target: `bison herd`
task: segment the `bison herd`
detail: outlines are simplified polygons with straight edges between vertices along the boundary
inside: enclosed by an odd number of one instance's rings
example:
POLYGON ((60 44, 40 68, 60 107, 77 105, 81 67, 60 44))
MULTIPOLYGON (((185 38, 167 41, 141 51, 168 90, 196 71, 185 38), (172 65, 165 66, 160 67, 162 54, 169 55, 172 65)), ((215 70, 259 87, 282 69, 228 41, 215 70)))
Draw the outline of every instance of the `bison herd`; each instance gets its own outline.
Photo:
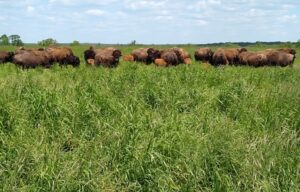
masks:
MULTIPOLYGON (((255 67, 268 66, 278 66, 285 67, 293 64, 296 57, 296 50, 288 48, 280 49, 268 49, 256 52, 251 52, 244 48, 219 48, 214 51, 209 48, 200 48, 195 51, 194 57, 197 62, 209 63, 214 66, 227 65, 246 65, 255 67)), ((22 67, 23 69, 34 68, 41 66, 49 69, 54 63, 59 63, 60 66, 72 65, 74 67, 78 67, 80 64, 80 59, 74 55, 71 49, 67 47, 53 47, 33 49, 26 49, 22 47, 13 52, 0 51, 0 63, 10 62, 22 67)), ((140 48, 132 51, 131 54, 123 56, 123 61, 140 62, 147 64, 153 64, 163 67, 176 66, 180 64, 184 64, 188 65, 192 63, 192 57, 187 51, 182 48, 176 47, 160 50, 153 48, 140 48)), ((112 47, 98 49, 93 47, 91 47, 84 52, 84 58, 87 65, 96 66, 101 66, 111 68, 116 67, 119 63, 122 53, 120 50, 112 47)))
POLYGON ((231 48, 227 49, 219 48, 214 52, 209 48, 199 48, 195 53, 195 61, 207 62, 215 66, 224 65, 246 65, 255 67, 268 66, 279 66, 283 67, 288 66, 293 64, 296 57, 296 50, 288 48, 280 49, 267 49, 262 51, 254 52, 250 52, 246 50, 248 49, 242 48, 231 48))

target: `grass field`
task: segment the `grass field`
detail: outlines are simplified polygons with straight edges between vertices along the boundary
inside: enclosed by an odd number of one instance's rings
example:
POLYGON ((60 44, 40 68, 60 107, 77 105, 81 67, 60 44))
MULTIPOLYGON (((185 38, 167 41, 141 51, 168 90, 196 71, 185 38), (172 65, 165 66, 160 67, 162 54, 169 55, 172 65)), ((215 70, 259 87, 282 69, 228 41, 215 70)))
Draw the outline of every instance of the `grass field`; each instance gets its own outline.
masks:
MULTIPOLYGON (((158 68, 152 65, 148 66, 141 64, 122 62, 118 68, 112 69, 86 67, 83 63, 80 68, 61 68, 56 66, 51 69, 20 70, 11 64, 0 65, 0 190, 5 191, 192 191, 299 191, 300 187, 300 61, 298 57, 293 68, 267 67, 261 68, 239 67, 226 67, 216 68, 195 63, 190 66, 182 66, 167 68, 158 68)), ((72 49, 82 59, 82 52, 89 47, 79 46, 72 49)), ((121 47, 124 55, 136 47, 121 47)), ((259 50, 267 47, 248 47, 249 50, 259 50)), ((192 54, 196 46, 186 46, 192 54)), ((13 50, 12 47, 0 47, 0 49, 13 50)))

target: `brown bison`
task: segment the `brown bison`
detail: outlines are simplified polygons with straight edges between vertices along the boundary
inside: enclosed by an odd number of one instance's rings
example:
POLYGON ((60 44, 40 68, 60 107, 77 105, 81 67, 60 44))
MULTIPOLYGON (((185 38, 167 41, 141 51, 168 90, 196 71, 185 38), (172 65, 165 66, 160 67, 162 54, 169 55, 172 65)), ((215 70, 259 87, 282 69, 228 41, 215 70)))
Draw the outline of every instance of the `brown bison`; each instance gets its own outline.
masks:
POLYGON ((131 54, 136 62, 143 62, 147 64, 150 64, 154 62, 155 60, 156 59, 160 57, 160 51, 156 49, 152 48, 138 48, 140 49, 133 50, 131 54))
POLYGON ((239 54, 241 54, 243 52, 247 52, 247 49, 243 48, 231 48, 227 49, 224 49, 227 61, 229 62, 227 63, 231 65, 235 65, 239 64, 239 54))
POLYGON ((180 62, 178 56, 175 51, 168 49, 170 50, 165 50, 161 51, 161 59, 162 59, 166 62, 168 66, 170 65, 175 66, 179 64, 180 64, 180 62))
POLYGON ((94 47, 91 46, 89 49, 84 52, 84 58, 86 63, 88 64, 88 60, 91 59, 95 60, 93 59, 95 59, 96 52, 95 54, 94 47))
POLYGON ((185 60, 184 58, 184 64, 188 65, 192 64, 192 60, 190 58, 186 58, 185 60))
POLYGON ((292 66, 292 63, 293 65, 295 59, 295 55, 281 51, 271 51, 266 54, 268 60, 268 64, 272 66, 282 66, 280 67, 292 66))
POLYGON ((210 48, 206 47, 204 48, 200 48, 195 51, 194 56, 196 61, 200 61, 204 63, 212 62, 211 61, 213 56, 213 52, 210 48))
POLYGON ((61 66, 66 65, 71 65, 74 67, 76 67, 80 65, 80 61, 79 58, 74 55, 72 50, 70 48, 66 47, 50 47, 45 50, 51 55, 51 56, 54 60, 56 62, 60 64, 61 66))
POLYGON ((266 55, 267 54, 261 53, 252 53, 248 55, 247 59, 247 63, 249 66, 260 67, 267 65, 268 61, 268 59, 266 55))
POLYGON ((100 65, 105 67, 109 67, 110 68, 115 67, 119 64, 119 60, 122 55, 121 51, 117 49, 113 48, 106 48, 104 49, 97 49, 95 59, 95 64, 96 66, 100 66, 100 65))
POLYGON ((180 63, 184 63, 184 60, 188 58, 191 58, 191 56, 187 51, 182 48, 174 47, 175 48, 171 48, 170 50, 175 52, 178 58, 179 62, 180 63))
POLYGON ((13 52, 0 51, 0 63, 3 63, 12 62, 14 54, 13 52))
POLYGON ((155 62, 154 62, 156 66, 165 67, 169 66, 168 65, 167 62, 163 59, 155 59, 155 62))
POLYGON ((223 65, 227 65, 228 64, 228 60, 227 59, 225 50, 222 48, 218 48, 214 53, 213 55, 212 62, 211 64, 215 66, 223 65))
POLYGON ((48 52, 44 51, 40 50, 42 51, 33 50, 35 51, 29 50, 19 50, 17 54, 14 55, 13 59, 13 63, 20 66, 24 69, 33 68, 35 68, 39 66, 42 66, 46 68, 50 68, 50 67, 53 63, 54 60, 51 59, 51 57, 48 52))
POLYGON ((131 55, 126 55, 123 57, 123 61, 132 62, 134 61, 134 57, 131 55))

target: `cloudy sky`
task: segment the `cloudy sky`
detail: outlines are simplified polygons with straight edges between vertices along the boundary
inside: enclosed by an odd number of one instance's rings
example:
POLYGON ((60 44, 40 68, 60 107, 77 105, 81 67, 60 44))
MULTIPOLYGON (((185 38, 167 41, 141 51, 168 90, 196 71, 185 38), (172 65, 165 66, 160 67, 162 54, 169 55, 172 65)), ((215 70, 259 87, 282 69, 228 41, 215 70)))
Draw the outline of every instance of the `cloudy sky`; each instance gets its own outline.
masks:
POLYGON ((34 42, 51 37, 60 42, 70 42, 77 39, 81 42, 122 43, 128 43, 135 39, 140 43, 204 43, 238 41, 297 41, 300 37, 300 0, 294 0, 21 0, 0 0, 0 34, 20 34, 24 42, 34 42))

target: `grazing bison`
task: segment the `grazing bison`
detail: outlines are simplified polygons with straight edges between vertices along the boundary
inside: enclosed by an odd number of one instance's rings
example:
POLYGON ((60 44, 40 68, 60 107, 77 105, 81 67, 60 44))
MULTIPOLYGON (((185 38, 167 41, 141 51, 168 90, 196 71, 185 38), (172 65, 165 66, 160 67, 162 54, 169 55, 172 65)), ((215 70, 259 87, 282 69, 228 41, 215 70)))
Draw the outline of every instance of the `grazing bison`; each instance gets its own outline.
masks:
POLYGON ((113 48, 107 48, 105 49, 98 49, 96 52, 95 61, 95 65, 98 66, 103 65, 101 66, 112 68, 112 67, 116 67, 119 63, 119 60, 122 55, 121 51, 117 49, 113 48))
POLYGON ((213 54, 213 52, 210 48, 206 47, 207 48, 200 48, 196 50, 194 56, 196 61, 200 61, 206 63, 211 62, 213 54))
POLYGON ((123 57, 123 61, 132 62, 134 61, 134 57, 131 55, 126 55, 123 57))
POLYGON ((163 59, 155 59, 154 65, 155 64, 157 66, 163 67, 167 67, 168 66, 167 62, 163 59))
POLYGON ((267 53, 267 57, 269 65, 274 66, 282 66, 280 67, 292 66, 292 63, 293 65, 295 59, 295 55, 281 51, 272 51, 267 53))
POLYGON ((261 53, 251 53, 253 54, 249 54, 247 58, 247 63, 249 66, 260 67, 267 65, 268 59, 266 55, 267 54, 261 53))
POLYGON ((175 48, 171 48, 170 50, 175 52, 178 58, 179 62, 180 63, 184 63, 185 59, 186 59, 190 58, 191 60, 191 56, 187 51, 182 48, 174 47, 175 48))
POLYGON ((152 48, 138 48, 140 49, 133 50, 132 53, 131 53, 134 59, 134 61, 141 62, 145 62, 143 63, 149 64, 153 63, 155 60, 156 59, 160 57, 160 51, 156 49, 152 48))
POLYGON ((223 65, 227 65, 228 63, 228 62, 225 51, 223 48, 218 48, 213 55, 212 62, 211 64, 215 66, 223 65))
POLYGON ((175 52, 176 51, 168 50, 164 50, 160 52, 161 56, 161 60, 162 59, 166 62, 168 66, 170 65, 175 66, 179 64, 180 64, 180 62, 178 56, 175 52))
POLYGON ((13 59, 13 63, 20 66, 24 69, 33 68, 35 68, 39 66, 42 66, 46 68, 50 68, 53 63, 54 60, 51 59, 51 57, 48 52, 44 51, 39 51, 33 50, 35 51, 29 50, 25 50, 21 51, 18 51, 18 53, 14 55, 13 59))
POLYGON ((228 49, 224 49, 227 61, 228 61, 228 64, 233 65, 237 65, 239 62, 239 54, 243 53, 241 52, 245 52, 248 50, 244 48, 230 48, 228 49))
POLYGON ((94 61, 96 53, 95 52, 93 47, 91 46, 89 49, 84 52, 84 58, 86 63, 88 64, 88 60, 91 59, 93 59, 94 61))
POLYGON ((66 47, 50 47, 45 50, 50 54, 54 61, 55 62, 59 63, 61 66, 66 65, 71 65, 74 67, 76 67, 80 65, 80 61, 79 58, 74 55, 72 50, 70 48, 66 47), (78 61, 79 59, 79 63, 78 65, 78 61))
POLYGON ((12 52, 0 51, 0 63, 3 63, 12 62, 13 60, 14 53, 12 52))

